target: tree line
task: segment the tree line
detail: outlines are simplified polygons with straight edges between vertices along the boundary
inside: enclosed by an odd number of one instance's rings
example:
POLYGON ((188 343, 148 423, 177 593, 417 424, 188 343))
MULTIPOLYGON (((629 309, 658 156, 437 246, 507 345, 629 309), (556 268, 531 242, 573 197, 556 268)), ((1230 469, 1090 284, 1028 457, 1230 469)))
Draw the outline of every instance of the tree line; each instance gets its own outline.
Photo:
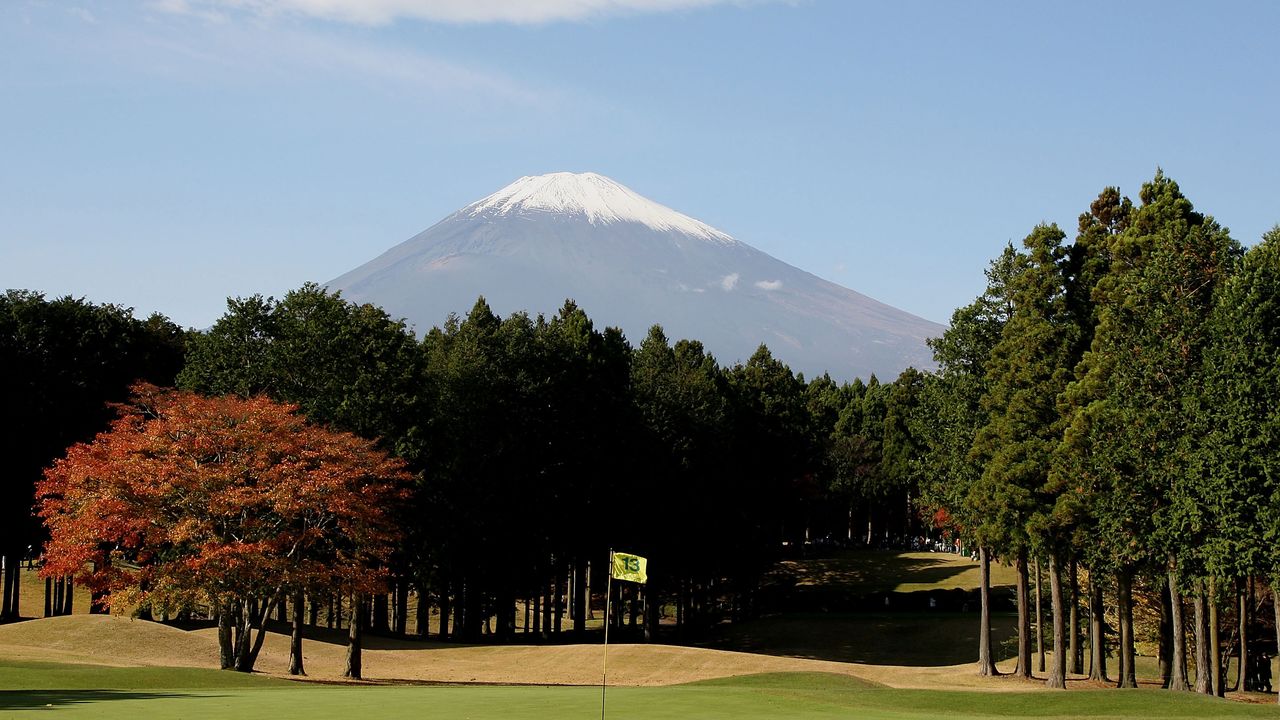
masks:
MULTIPOLYGON (((1225 686, 1220 609, 1232 605, 1237 617, 1241 689, 1253 689, 1249 653, 1254 582, 1280 578, 1278 491, 1275 472, 1280 328, 1280 227, 1246 252, 1215 219, 1197 212, 1174 181, 1159 173, 1142 187, 1137 205, 1110 186, 1081 214, 1073 243, 1056 225, 1037 225, 1017 249, 1011 245, 990 264, 985 294, 955 312, 947 332, 932 343, 940 370, 926 377, 925 403, 933 420, 920 426, 926 449, 920 464, 926 505, 943 511, 954 529, 980 546, 986 599, 986 567, 993 555, 1011 561, 1018 570, 1018 674, 1031 677, 1029 569, 1047 566, 1052 610, 1053 661, 1046 678, 1050 687, 1065 687, 1066 672, 1084 672, 1074 588, 1087 577, 1085 608, 1090 678, 1109 680, 1107 614, 1115 613, 1118 686, 1136 687, 1134 614, 1137 592, 1152 598, 1161 611, 1158 645, 1164 683, 1167 688, 1223 694, 1225 686)), ((985 601, 979 656, 983 674, 996 673, 985 601)))
MULTIPOLYGON (((140 613, 182 617, 203 592, 203 606, 235 631, 223 664, 250 667, 249 626, 272 611, 299 613, 310 602, 309 622, 347 623, 343 602, 374 632, 406 632, 411 593, 417 600, 417 632, 466 641, 512 638, 518 625, 537 637, 583 636, 592 598, 602 593, 606 552, 616 546, 648 556, 663 571, 654 575, 642 604, 630 597, 629 623, 648 636, 669 607, 680 635, 759 612, 760 577, 786 545, 799 547, 807 539, 836 537, 879 545, 914 529, 908 461, 914 451, 907 427, 921 376, 913 371, 906 386, 797 377, 763 347, 745 362, 725 368, 695 340, 670 341, 656 325, 634 348, 616 328, 599 329, 571 300, 553 317, 496 316, 481 298, 465 317, 452 317, 420 338, 376 307, 354 303, 309 284, 277 300, 259 297, 230 299, 226 313, 206 332, 183 332, 161 317, 133 322, 127 309, 13 291, 5 295, 0 320, 27 319, 4 327, 5 360, 32 371, 4 373, 27 409, 47 413, 58 434, 27 441, 48 428, 31 425, 12 445, 43 449, 7 474, 5 507, 16 520, 3 550, 7 569, 40 552, 45 532, 31 517, 34 482, 71 446, 107 429, 113 415, 155 417, 157 401, 129 395, 135 378, 211 398, 269 398, 295 406, 311 423, 368 439, 403 462, 416 478, 407 497, 395 504, 399 541, 379 562, 386 587, 358 603, 332 584, 316 584, 296 598, 298 583, 262 577, 251 592, 205 591, 163 597, 157 582, 130 595, 140 613), (54 396, 73 388, 84 397, 75 404, 54 396), (104 369, 84 380, 95 355, 104 369)), ((5 584, 7 618, 19 616, 17 572, 5 584)), ((70 571, 85 558, 69 551, 49 567, 70 571)), ((117 547, 118 559, 136 567, 144 560, 117 547)), ((67 488, 51 485, 44 495, 61 500, 67 488)), ((52 614, 70 611, 61 601, 52 614)))

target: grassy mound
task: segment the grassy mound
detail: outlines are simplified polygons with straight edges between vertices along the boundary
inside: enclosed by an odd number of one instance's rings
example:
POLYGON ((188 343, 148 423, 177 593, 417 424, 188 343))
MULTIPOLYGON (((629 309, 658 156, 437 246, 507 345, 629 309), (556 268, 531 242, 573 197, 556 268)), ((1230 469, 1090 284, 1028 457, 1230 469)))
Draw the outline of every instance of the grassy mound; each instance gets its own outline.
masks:
POLYGON ((16 623, 0 626, 0 643, 6 657, 23 657, 34 660, 47 659, 108 665, 140 665, 217 668, 218 658, 217 640, 191 634, 162 624, 107 615, 72 615, 16 623))

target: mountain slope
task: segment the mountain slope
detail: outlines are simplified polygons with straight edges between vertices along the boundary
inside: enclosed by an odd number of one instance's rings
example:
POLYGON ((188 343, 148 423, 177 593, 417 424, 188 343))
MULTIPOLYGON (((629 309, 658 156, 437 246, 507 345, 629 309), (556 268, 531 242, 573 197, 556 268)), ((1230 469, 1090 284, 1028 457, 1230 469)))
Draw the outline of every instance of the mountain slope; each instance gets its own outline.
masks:
POLYGON ((778 358, 810 377, 826 372, 841 380, 873 373, 890 379, 907 366, 932 366, 925 338, 939 335, 943 328, 781 262, 705 224, 649 200, 611 180, 595 174, 555 174, 524 178, 453 214, 418 235, 327 284, 351 300, 382 305, 392 316, 405 318, 420 331, 443 322, 450 312, 464 314, 481 294, 496 312, 553 313, 571 297, 600 325, 620 326, 634 343, 643 338, 650 324, 662 324, 669 338, 698 338, 724 365, 747 359, 760 343, 766 343, 778 358))

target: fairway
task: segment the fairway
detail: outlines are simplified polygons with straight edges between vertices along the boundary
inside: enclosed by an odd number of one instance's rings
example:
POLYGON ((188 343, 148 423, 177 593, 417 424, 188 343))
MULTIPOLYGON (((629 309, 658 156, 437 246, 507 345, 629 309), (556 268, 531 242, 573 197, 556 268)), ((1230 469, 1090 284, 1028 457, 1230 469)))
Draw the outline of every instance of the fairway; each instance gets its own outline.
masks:
MULTIPOLYGON (((422 686, 333 686, 298 683, 196 669, 106 668, 78 665, 15 664, 0 660, 0 677, 7 689, 0 691, 0 711, 12 717, 179 718, 358 718, 456 718, 518 720, 551 720, 599 717, 601 697, 599 687, 446 685, 422 686)), ((609 718, 730 718, 746 720, 776 718, 958 719, 991 717, 1014 718, 1276 718, 1280 711, 1271 706, 1247 705, 1187 694, 1173 694, 1154 690, 997 693, 889 689, 848 677, 816 673, 778 673, 663 687, 609 689, 607 703, 609 718)))

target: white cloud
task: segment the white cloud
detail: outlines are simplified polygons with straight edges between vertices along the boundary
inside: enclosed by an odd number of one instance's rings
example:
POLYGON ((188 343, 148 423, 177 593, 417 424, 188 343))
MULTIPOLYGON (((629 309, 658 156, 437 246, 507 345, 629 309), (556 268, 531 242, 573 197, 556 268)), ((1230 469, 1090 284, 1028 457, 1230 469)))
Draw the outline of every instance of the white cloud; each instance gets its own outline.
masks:
POLYGON ((783 284, 781 280, 771 280, 767 281, 764 280, 755 282, 754 284, 757 288, 768 291, 774 291, 780 289, 783 284))
POLYGON ((162 13, 137 26, 120 29, 115 42, 129 49, 116 54, 139 59, 152 72, 189 76, 204 84, 212 78, 231 78, 251 82, 296 84, 322 78, 327 82, 344 78, 357 80, 364 88, 384 88, 399 98, 426 100, 448 97, 455 108, 468 109, 513 105, 531 109, 553 107, 561 98, 558 90, 529 86, 502 73, 464 65, 405 46, 376 42, 357 35, 288 23, 260 22, 227 14, 199 0, 163 0, 150 6, 162 13))
POLYGON ((722 278, 720 282, 721 288, 725 291, 732 291, 736 286, 740 276, 738 273, 732 273, 722 278))
POLYGON ((174 9, 191 11, 196 5, 251 12, 260 15, 297 15, 329 20, 370 25, 386 24, 401 19, 454 23, 502 22, 523 24, 579 20, 606 15, 684 10, 720 4, 742 4, 743 0, 159 0, 155 6, 161 10, 171 5, 174 9))

